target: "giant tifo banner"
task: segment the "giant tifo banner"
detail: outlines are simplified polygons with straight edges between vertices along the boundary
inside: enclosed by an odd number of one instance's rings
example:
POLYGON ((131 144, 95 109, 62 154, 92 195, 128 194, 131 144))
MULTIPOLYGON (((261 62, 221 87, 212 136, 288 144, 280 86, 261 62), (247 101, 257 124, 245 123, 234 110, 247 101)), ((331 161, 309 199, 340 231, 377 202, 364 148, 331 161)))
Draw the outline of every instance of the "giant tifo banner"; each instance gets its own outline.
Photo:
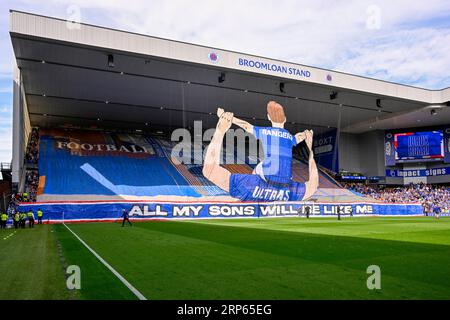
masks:
POLYGON ((165 195, 198 197, 202 196, 186 180, 174 166, 163 151, 161 146, 155 139, 141 135, 74 130, 47 129, 43 127, 40 131, 39 160, 39 171, 40 177, 38 195, 100 195, 110 196, 117 195, 140 196, 156 196, 165 195))
POLYGON ((31 209, 34 213, 40 208, 44 213, 44 221, 54 222, 70 221, 74 222, 91 221, 113 221, 121 218, 123 208, 128 212, 131 218, 142 219, 172 219, 227 218, 259 218, 282 217, 292 217, 303 215, 308 211, 311 216, 336 216, 340 210, 341 215, 386 216, 415 215, 423 215, 423 210, 421 204, 395 204, 373 203, 343 203, 339 204, 325 203, 291 202, 259 203, 193 202, 120 202, 107 201, 103 202, 62 202, 21 204, 18 210, 27 212, 31 209))

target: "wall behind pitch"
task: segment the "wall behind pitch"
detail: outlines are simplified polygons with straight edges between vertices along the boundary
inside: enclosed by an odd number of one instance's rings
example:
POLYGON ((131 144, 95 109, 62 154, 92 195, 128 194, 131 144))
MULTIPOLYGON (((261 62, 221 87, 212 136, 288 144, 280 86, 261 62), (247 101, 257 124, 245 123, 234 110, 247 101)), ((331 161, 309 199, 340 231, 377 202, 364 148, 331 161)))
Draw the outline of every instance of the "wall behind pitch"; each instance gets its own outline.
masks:
POLYGON ((385 176, 384 149, 384 132, 380 131, 372 131, 359 135, 358 140, 359 144, 360 160, 361 161, 360 166, 362 173, 367 176, 385 176))
POLYGON ((358 145, 358 139, 357 135, 353 134, 345 133, 341 133, 339 139, 339 162, 341 170, 346 170, 352 172, 361 172, 360 163, 360 155, 358 145))
POLYGON ((359 134, 341 133, 340 137, 339 146, 340 169, 361 173, 367 176, 385 176, 384 153, 384 133, 381 131, 366 132, 368 133, 359 134))

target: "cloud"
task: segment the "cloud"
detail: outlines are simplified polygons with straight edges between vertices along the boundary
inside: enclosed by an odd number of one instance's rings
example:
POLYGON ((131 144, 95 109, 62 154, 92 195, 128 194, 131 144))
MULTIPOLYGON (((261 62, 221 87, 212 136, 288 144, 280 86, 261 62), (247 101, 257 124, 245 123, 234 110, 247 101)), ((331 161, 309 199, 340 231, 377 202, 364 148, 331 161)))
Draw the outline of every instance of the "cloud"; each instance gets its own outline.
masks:
POLYGON ((162 37, 264 56, 371 77, 432 88, 450 85, 450 81, 444 71, 450 69, 450 64, 443 52, 450 52, 450 42, 448 38, 450 23, 442 24, 450 14, 450 4, 444 0, 417 1, 412 6, 410 1, 368 0, 307 1, 287 0, 270 1, 246 0, 233 3, 224 0, 208 1, 204 0, 188 1, 179 0, 171 1, 164 0, 154 1, 137 0, 133 1, 110 0, 106 2, 102 0, 52 0, 42 1, 20 0, 15 2, 15 7, 64 18, 72 16, 71 5, 80 7, 81 21, 162 37), (378 21, 380 28, 368 29, 371 20, 378 21))
POLYGON ((423 28, 414 30, 404 30, 397 32, 396 36, 384 35, 380 35, 373 38, 369 41, 362 41, 359 47, 350 48, 345 52, 345 56, 337 62, 335 68, 342 71, 413 85, 436 89, 440 89, 450 85, 450 75, 448 72, 450 65, 450 30, 444 30, 438 33, 434 30, 430 28, 423 28))
POLYGON ((0 162, 10 162, 12 157, 12 128, 11 121, 10 117, 4 117, 2 113, 0 113, 0 162))
POLYGON ((0 105, 0 162, 11 162, 12 152, 12 112, 11 108, 7 105, 0 105))
POLYGON ((0 114, 10 112, 10 108, 6 106, 0 106, 0 114))
POLYGON ((0 87, 0 93, 7 93, 11 94, 13 92, 12 85, 12 79, 11 81, 11 85, 7 85, 3 86, 0 87))
POLYGON ((12 126, 12 113, 9 107, 0 107, 0 128, 4 128, 12 126))

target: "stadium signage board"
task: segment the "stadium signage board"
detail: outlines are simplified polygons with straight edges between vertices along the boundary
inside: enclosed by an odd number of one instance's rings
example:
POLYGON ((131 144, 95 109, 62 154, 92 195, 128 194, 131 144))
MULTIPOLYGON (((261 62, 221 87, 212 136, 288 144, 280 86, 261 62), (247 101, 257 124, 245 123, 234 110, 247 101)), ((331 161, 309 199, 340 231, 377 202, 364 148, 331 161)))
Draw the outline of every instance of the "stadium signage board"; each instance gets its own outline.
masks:
POLYGON ((348 175, 344 175, 340 177, 342 178, 340 179, 349 180, 365 180, 368 178, 365 176, 356 176, 348 175))
POLYGON ((321 133, 316 135, 313 143, 313 147, 315 158, 318 164, 330 170, 335 172, 339 170, 339 153, 337 141, 337 129, 335 128, 323 133, 321 133))
POLYGON ((132 144, 127 146, 123 145, 118 147, 112 144, 99 144, 79 143, 71 141, 70 142, 62 141, 56 141, 56 145, 57 149, 67 149, 73 151, 83 150, 84 151, 110 152, 114 152, 137 153, 151 153, 143 146, 136 145, 132 144))
POLYGON ((263 218, 292 217, 305 216, 307 207, 311 216, 336 216, 339 212, 343 214, 366 215, 420 215, 424 213, 420 204, 352 203, 343 204, 298 202, 250 203, 237 202, 233 203, 169 202, 165 203, 157 202, 142 203, 124 202, 100 202, 93 202, 29 203, 20 205, 20 209, 24 211, 42 209, 46 214, 49 220, 56 222, 65 220, 72 221, 113 221, 121 218, 123 208, 129 212, 130 217, 136 219, 194 219, 201 218, 205 219, 216 218, 263 218))
POLYGON ((415 169, 411 170, 405 169, 397 169, 399 170, 387 169, 386 172, 386 176, 389 177, 422 177, 437 176, 450 175, 450 167, 439 167, 441 168, 423 169, 415 169))
POLYGON ((243 67, 254 69, 269 71, 281 74, 303 78, 311 78, 311 73, 309 70, 301 69, 295 67, 291 67, 281 64, 266 62, 258 60, 250 59, 239 57, 238 60, 238 66, 243 67))

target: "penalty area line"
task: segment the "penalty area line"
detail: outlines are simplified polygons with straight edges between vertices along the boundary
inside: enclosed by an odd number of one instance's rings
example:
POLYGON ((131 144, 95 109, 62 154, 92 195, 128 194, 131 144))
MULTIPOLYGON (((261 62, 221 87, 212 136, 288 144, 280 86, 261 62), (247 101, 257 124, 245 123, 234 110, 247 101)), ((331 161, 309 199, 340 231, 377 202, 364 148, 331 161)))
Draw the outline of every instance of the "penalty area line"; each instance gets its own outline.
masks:
POLYGON ((73 231, 64 223, 62 224, 82 243, 96 258, 114 274, 139 300, 147 300, 147 298, 141 293, 132 285, 121 275, 110 265, 99 255, 91 248, 73 231))

